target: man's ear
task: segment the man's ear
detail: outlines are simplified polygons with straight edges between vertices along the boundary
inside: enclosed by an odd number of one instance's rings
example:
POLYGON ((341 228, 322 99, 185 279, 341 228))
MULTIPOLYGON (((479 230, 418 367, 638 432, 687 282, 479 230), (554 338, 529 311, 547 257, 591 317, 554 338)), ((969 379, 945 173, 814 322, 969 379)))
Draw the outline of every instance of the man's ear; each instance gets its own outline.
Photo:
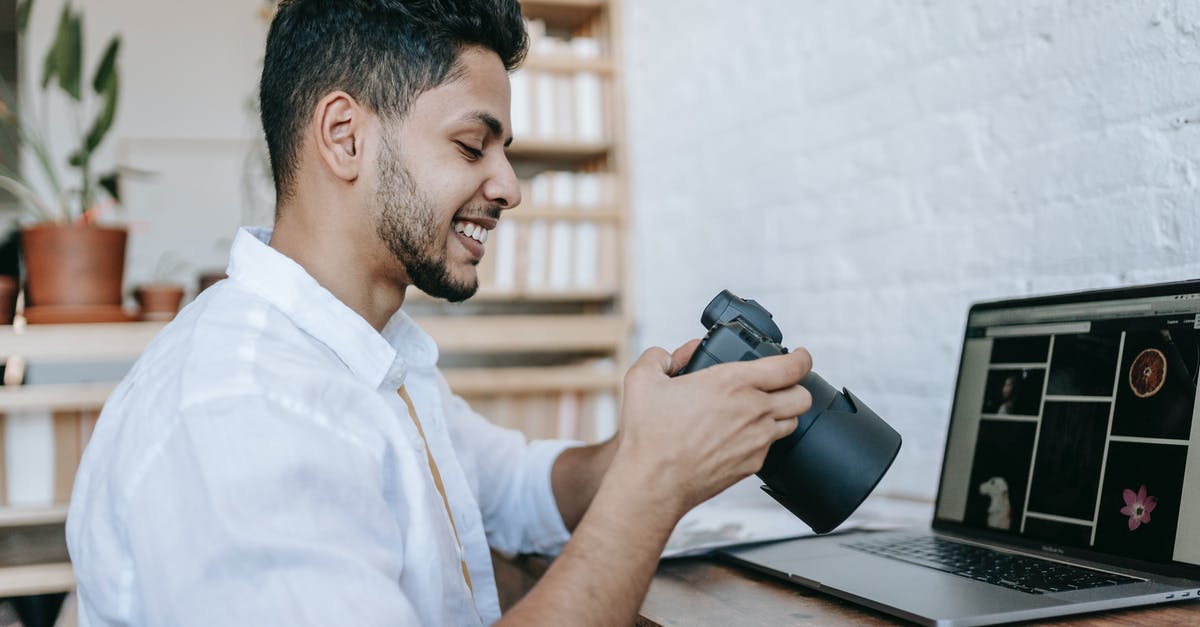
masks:
POLYGON ((366 130, 367 112, 354 98, 341 90, 328 94, 318 102, 314 113, 313 126, 317 151, 322 161, 333 176, 348 183, 356 180, 361 173, 364 136, 366 130))

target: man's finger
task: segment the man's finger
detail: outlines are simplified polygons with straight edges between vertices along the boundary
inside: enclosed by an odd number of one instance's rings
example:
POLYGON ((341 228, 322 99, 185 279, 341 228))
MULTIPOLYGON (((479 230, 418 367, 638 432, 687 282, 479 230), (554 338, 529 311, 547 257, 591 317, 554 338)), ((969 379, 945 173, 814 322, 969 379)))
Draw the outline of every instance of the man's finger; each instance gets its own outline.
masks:
POLYGON ((740 369, 740 378, 757 389, 770 392, 794 386, 812 370, 812 357, 804 347, 798 347, 789 353, 784 355, 765 357, 748 362, 739 362, 735 365, 740 369))
POLYGON ((796 417, 808 411, 812 405, 812 397, 810 391, 798 385, 794 385, 769 394, 770 414, 775 420, 782 420, 796 417))
POLYGON ((691 359, 701 340, 697 338, 687 342, 675 350, 671 355, 671 369, 669 374, 674 375, 680 371, 691 359))
POLYGON ((673 363, 672 356, 664 349, 660 347, 651 347, 643 352, 630 369, 631 372, 636 371, 656 374, 661 373, 669 375, 673 374, 673 363))
POLYGON ((776 421, 773 425, 774 432, 773 439, 776 440, 783 438, 794 432, 798 425, 798 419, 794 417, 790 419, 776 421))

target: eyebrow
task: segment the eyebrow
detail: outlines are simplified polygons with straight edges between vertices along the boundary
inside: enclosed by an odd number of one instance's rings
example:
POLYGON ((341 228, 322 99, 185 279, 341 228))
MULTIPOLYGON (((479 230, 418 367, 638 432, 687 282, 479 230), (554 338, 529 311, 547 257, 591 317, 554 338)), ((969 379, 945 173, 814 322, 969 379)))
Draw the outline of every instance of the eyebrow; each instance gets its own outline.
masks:
MULTIPOLYGON (((483 123, 489 130, 493 138, 500 139, 504 133, 504 126, 502 122, 493 115, 485 111, 473 111, 463 116, 462 121, 483 123)), ((505 148, 512 144, 513 138, 510 136, 504 143, 505 148)))

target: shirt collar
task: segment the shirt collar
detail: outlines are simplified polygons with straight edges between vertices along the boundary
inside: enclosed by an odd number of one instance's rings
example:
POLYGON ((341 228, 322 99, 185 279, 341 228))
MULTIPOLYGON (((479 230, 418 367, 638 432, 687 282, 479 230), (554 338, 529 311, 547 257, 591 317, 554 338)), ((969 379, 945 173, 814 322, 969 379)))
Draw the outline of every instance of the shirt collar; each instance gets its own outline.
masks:
POLYGON ((232 248, 227 272, 230 278, 244 285, 279 309, 302 330, 332 350, 353 373, 376 388, 385 384, 395 388, 402 384, 408 367, 432 367, 438 360, 437 344, 404 312, 398 310, 385 326, 382 334, 310 276, 298 263, 268 245, 272 232, 271 228, 241 228, 236 236, 232 248))

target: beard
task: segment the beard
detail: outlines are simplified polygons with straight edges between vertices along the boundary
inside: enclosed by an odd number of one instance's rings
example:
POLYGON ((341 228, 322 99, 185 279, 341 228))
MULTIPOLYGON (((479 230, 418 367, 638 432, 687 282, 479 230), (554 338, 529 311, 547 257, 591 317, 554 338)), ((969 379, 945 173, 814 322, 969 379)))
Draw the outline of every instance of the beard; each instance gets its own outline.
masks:
POLYGON ((385 137, 380 150, 380 174, 376 198, 376 232, 397 260, 401 263, 413 285, 435 298, 444 298, 452 302, 460 302, 474 295, 478 287, 478 279, 474 275, 465 280, 455 279, 447 265, 445 238, 439 236, 439 225, 434 204, 430 198, 419 190, 399 154, 385 137))

